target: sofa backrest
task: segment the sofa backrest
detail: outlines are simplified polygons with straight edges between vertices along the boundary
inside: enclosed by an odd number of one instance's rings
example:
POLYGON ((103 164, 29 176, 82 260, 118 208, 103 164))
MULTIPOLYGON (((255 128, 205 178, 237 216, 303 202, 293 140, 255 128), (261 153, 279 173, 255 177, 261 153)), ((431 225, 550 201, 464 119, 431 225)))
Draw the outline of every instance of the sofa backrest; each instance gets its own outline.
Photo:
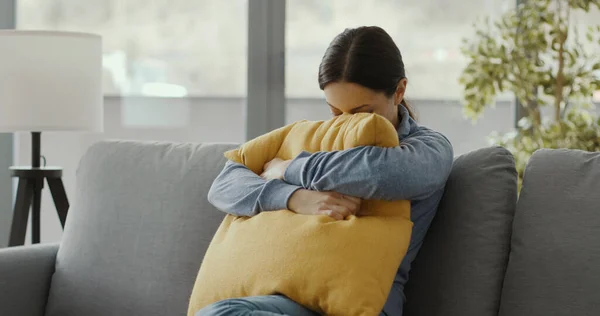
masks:
POLYGON ((46 316, 76 316, 137 315, 144 316, 185 315, 191 290, 205 251, 224 216, 207 202, 207 191, 226 161, 222 153, 235 145, 218 145, 147 143, 113 141, 100 143, 91 147, 81 161, 77 174, 77 188, 57 257, 56 270, 52 282, 46 316))
POLYGON ((503 289, 500 312, 500 316, 577 315, 600 315, 600 154, 573 150, 543 150, 535 153, 529 162, 524 175, 524 181, 514 220, 510 258, 503 289))
POLYGON ((511 230, 517 197, 517 175, 513 156, 506 149, 494 147, 478 150, 456 158, 437 214, 433 221, 420 251, 413 264, 406 290, 407 301, 405 307, 405 316, 497 316, 499 307, 502 286, 509 255, 511 230))
MULTIPOLYGON (((224 215, 206 201, 209 187, 226 162, 222 153, 236 145, 150 143, 119 141, 107 141, 92 146, 83 158, 77 173, 77 188, 58 255, 46 314, 50 316, 101 315, 185 315, 189 296, 205 251, 224 215)), ((501 289, 508 259, 511 228, 516 202, 516 174, 512 154, 501 148, 487 148, 456 158, 438 214, 415 262, 406 291, 407 297, 406 316, 423 315, 455 315, 478 316, 497 315, 500 304, 501 289)))

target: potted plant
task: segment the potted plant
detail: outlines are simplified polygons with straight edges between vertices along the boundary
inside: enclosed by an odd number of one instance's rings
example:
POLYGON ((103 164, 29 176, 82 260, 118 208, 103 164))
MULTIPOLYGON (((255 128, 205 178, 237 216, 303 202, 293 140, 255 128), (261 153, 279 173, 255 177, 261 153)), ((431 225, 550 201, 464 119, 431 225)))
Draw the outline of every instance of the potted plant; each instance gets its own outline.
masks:
POLYGON ((600 7, 600 0, 526 0, 496 20, 486 18, 475 24, 475 37, 463 41, 462 51, 468 62, 459 79, 463 90, 465 115, 474 120, 481 116, 485 108, 493 105, 498 94, 513 93, 523 114, 518 123, 515 131, 504 135, 491 135, 494 142, 509 149, 515 156, 520 180, 522 177, 527 161, 536 150, 543 148, 565 148, 592 151, 600 151, 600 121, 595 114, 592 96, 594 92, 600 90, 600 24, 582 28, 576 24, 581 17, 600 7))

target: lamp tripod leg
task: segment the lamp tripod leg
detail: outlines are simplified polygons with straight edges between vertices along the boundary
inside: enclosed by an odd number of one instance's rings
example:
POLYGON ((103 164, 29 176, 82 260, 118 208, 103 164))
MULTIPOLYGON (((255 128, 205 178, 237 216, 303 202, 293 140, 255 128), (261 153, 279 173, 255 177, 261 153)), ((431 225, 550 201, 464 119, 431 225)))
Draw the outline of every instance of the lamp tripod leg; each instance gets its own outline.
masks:
POLYGON ((41 217, 41 198, 42 194, 43 178, 41 179, 37 179, 29 180, 32 182, 33 192, 32 206, 31 211, 32 215, 31 226, 31 234, 32 244, 36 244, 40 243, 40 237, 41 223, 40 225, 41 217))
POLYGON ((11 231, 9 242, 9 247, 24 245, 28 222, 29 210, 32 200, 34 188, 33 180, 25 178, 20 178, 19 181, 13 215, 11 231))
POLYGON ((64 230, 64 228, 68 211, 69 207, 70 207, 64 186, 61 178, 48 178, 47 180, 48 184, 58 215, 61 224, 64 230))

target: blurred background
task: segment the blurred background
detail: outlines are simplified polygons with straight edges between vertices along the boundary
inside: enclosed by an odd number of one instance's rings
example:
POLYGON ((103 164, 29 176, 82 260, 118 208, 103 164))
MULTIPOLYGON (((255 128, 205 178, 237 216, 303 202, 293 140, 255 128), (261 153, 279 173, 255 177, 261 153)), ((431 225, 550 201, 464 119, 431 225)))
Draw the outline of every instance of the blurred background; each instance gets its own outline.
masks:
MULTIPOLYGON (((105 134, 76 134, 44 133, 42 152, 49 164, 65 167, 64 179, 68 197, 74 197, 76 167, 79 160, 88 147, 95 141, 114 138, 156 141, 199 142, 242 142, 246 140, 248 88, 253 78, 248 60, 249 50, 255 49, 248 40, 264 30, 249 27, 254 0, 0 0, 14 2, 16 11, 0 13, 0 20, 7 29, 11 21, 17 29, 69 30, 96 33, 103 36, 104 56, 105 134)), ((333 37, 348 27, 367 25, 381 26, 391 35, 402 52, 409 80, 407 99, 416 109, 420 123, 443 133, 452 141, 456 156, 490 144, 489 137, 493 132, 506 133, 514 130, 516 122, 515 96, 511 93, 498 93, 494 108, 487 108, 477 122, 466 119, 463 113, 463 88, 457 81, 469 61, 461 52, 462 40, 475 34, 474 22, 483 17, 496 18, 517 6, 516 0, 463 0, 459 2, 446 0, 285 0, 284 12, 274 11, 278 16, 269 18, 269 27, 285 30, 284 57, 273 67, 280 67, 284 72, 285 101, 278 106, 285 108, 285 123, 303 119, 317 120, 329 118, 329 111, 317 83, 317 69, 324 52, 333 37)), ((0 160, 13 159, 0 165, 29 164, 30 139, 28 134, 17 134, 9 138, 1 138, 0 160)), ((61 230, 50 195, 45 193, 42 206, 42 242, 52 242, 60 240, 61 230)), ((597 9, 576 22, 584 25, 600 19, 597 9)), ((1 217, 0 245, 8 234, 9 222, 1 217)), ((0 201, 0 213, 10 212, 11 204, 0 201)))

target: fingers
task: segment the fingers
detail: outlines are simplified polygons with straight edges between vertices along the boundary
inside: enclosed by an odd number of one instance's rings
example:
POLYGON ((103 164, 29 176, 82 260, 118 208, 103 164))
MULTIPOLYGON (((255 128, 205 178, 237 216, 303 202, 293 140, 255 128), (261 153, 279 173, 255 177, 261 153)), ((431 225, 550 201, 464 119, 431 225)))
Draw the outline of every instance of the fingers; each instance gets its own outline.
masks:
POLYGON ((361 200, 361 199, 356 197, 345 195, 335 192, 328 192, 324 193, 327 194, 329 199, 330 198, 337 200, 348 200, 354 202, 352 203, 360 204, 361 200))
POLYGON ((322 204, 321 210, 331 210, 339 212, 344 216, 353 215, 359 211, 360 207, 361 200, 357 198, 345 196, 341 194, 335 193, 328 193, 328 194, 322 204))
POLYGON ((335 192, 318 192, 310 191, 317 195, 319 201, 317 205, 316 214, 321 215, 326 215, 336 220, 342 220, 351 215, 355 215, 360 210, 361 200, 362 199, 343 195, 335 192))
POLYGON ((331 205, 323 206, 323 207, 321 211, 318 212, 320 213, 325 212, 326 214, 327 215, 337 220, 342 220, 346 218, 351 215, 353 215, 357 212, 358 208, 358 206, 354 206, 348 207, 343 205, 335 204, 329 204, 331 205))
POLYGON ((318 215, 325 215, 330 217, 336 220, 344 220, 345 217, 337 212, 330 210, 324 210, 318 212, 318 215))
POLYGON ((341 205, 348 208, 350 212, 354 215, 360 210, 361 200, 362 199, 342 195, 342 196, 339 200, 339 205, 341 205))
POLYGON ((270 166, 276 163, 284 161, 282 159, 278 158, 274 158, 274 159, 266 163, 263 167, 264 170, 267 170, 269 167, 270 166))
POLYGON ((274 159, 266 163, 263 167, 263 171, 260 176, 265 179, 268 180, 279 179, 283 179, 285 168, 283 168, 283 164, 284 160, 277 158, 274 159))
POLYGON ((359 210, 359 205, 349 200, 341 199, 332 204, 328 206, 332 210, 339 212, 345 216, 352 215, 356 214, 359 210))
POLYGON ((360 205, 360 204, 362 200, 360 198, 344 195, 341 196, 345 199, 347 199, 354 202, 355 203, 360 205))

